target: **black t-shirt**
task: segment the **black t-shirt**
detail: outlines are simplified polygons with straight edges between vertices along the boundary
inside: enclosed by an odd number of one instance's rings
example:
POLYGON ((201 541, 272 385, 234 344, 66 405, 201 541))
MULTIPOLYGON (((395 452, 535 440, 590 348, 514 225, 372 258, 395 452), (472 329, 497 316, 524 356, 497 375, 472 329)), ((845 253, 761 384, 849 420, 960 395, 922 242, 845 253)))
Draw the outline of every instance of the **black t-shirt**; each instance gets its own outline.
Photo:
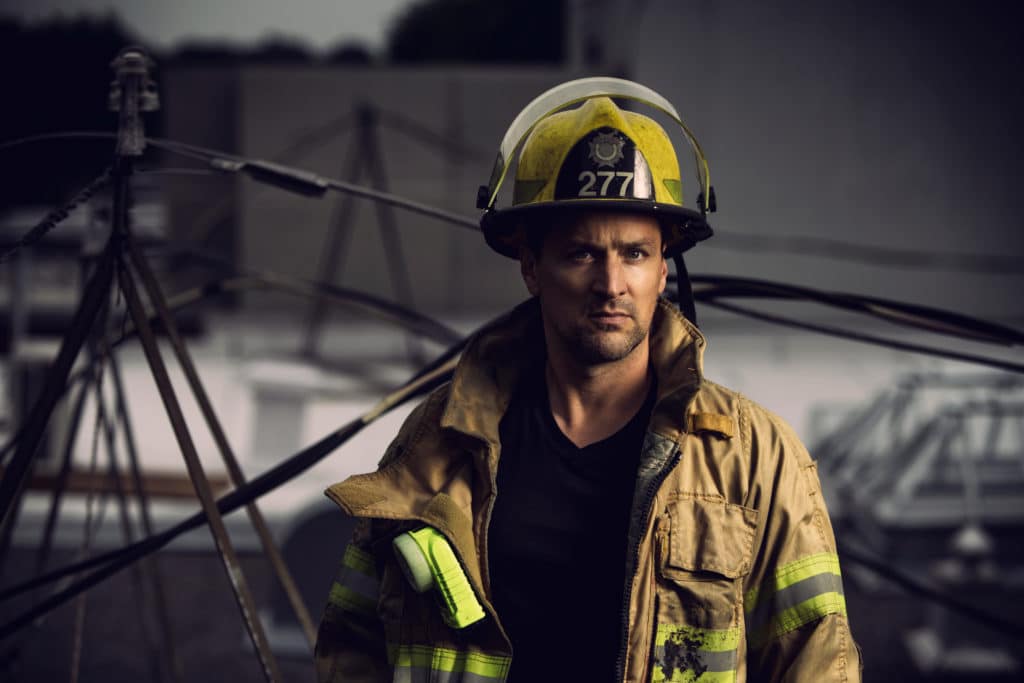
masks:
POLYGON ((640 452, 654 397, 653 386, 645 406, 618 432, 602 441, 578 449, 560 430, 550 410, 543 372, 537 369, 519 386, 500 424, 501 453, 497 476, 497 495, 488 532, 489 564, 494 605, 514 647, 510 681, 607 681, 613 677, 621 636, 628 524, 640 452))

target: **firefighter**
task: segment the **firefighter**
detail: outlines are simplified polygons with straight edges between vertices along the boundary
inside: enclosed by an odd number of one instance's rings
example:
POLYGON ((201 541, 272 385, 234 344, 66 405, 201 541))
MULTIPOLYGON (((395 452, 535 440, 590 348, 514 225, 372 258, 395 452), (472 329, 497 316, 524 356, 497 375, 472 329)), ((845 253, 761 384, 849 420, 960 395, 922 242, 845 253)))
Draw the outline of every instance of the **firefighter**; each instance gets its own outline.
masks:
POLYGON ((848 625, 834 537, 813 461, 789 426, 771 412, 702 376, 705 339, 695 324, 665 299, 667 261, 712 234, 705 217, 713 202, 702 151, 684 127, 704 171, 697 209, 684 208, 679 166, 673 144, 657 121, 622 108, 608 95, 646 102, 678 121, 675 110, 654 91, 620 79, 586 79, 561 85, 538 98, 517 117, 503 142, 490 184, 481 189, 482 230, 488 246, 518 261, 530 299, 476 333, 463 354, 453 378, 413 410, 374 473, 354 476, 328 489, 327 495, 358 522, 323 616, 315 655, 320 681, 854 681, 860 679, 860 657, 848 625), (495 201, 510 162, 519 150, 511 206, 499 209, 495 201))

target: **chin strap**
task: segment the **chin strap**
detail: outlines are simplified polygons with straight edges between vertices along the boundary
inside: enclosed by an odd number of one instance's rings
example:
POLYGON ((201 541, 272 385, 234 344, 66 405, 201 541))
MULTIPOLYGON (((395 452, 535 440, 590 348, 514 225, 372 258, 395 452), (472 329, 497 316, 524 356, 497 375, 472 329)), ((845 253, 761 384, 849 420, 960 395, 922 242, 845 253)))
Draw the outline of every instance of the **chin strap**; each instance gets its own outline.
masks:
POLYGON ((675 267, 677 279, 677 304, 683 315, 695 325, 699 327, 697 321, 694 298, 690 281, 686 267, 681 253, 672 257, 675 267))

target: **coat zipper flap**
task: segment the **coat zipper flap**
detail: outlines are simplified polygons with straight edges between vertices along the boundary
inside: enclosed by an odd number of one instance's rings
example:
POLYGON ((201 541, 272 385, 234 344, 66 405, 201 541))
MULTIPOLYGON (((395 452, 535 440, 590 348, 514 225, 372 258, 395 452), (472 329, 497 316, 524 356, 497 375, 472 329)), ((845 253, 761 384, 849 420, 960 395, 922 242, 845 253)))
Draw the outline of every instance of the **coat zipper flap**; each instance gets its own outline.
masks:
POLYGON ((625 673, 625 658, 628 647, 629 627, 629 608, 632 592, 632 586, 639 560, 639 551, 643 533, 650 518, 651 506, 656 493, 661 484, 678 462, 681 456, 681 448, 676 442, 653 432, 648 432, 645 438, 642 461, 638 471, 628 536, 628 547, 625 582, 621 615, 621 639, 617 660, 615 681, 622 681, 625 673))

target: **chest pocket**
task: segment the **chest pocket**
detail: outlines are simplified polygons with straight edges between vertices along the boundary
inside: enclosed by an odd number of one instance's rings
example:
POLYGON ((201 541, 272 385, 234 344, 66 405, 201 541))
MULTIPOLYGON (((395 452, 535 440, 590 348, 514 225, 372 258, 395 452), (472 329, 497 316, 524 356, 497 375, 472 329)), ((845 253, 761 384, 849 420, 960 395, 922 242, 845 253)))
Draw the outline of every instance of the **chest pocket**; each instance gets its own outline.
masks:
POLYGON ((684 495, 668 504, 664 514, 657 520, 656 539, 656 574, 654 650, 652 654, 652 682, 694 680, 706 673, 718 674, 713 680, 734 681, 742 631, 742 577, 750 571, 758 511, 728 503, 717 496, 684 495))

